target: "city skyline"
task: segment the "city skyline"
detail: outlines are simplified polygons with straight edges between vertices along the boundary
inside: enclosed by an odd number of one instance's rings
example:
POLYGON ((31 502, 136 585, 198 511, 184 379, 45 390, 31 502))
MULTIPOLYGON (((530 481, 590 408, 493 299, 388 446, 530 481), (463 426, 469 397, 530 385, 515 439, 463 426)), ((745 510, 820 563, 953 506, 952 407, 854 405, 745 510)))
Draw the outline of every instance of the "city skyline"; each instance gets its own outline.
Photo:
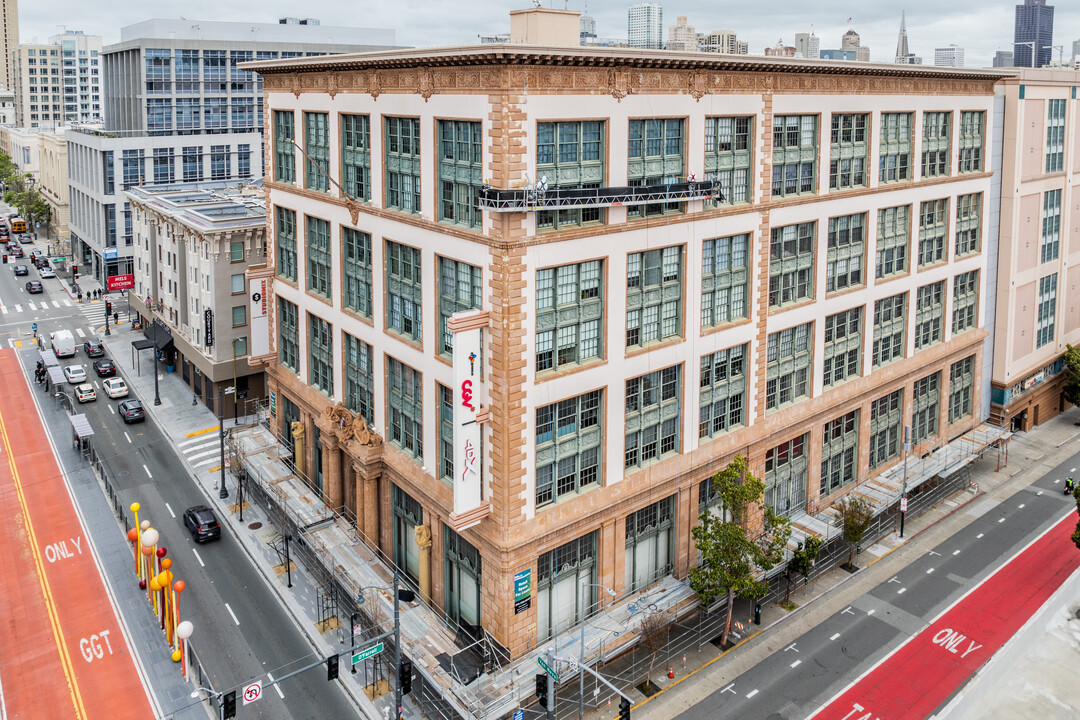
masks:
MULTIPOLYGON (((931 58, 934 48, 956 43, 965 46, 967 67, 989 67, 997 50, 1012 50, 1015 0, 991 5, 964 0, 945 7, 922 0, 912 0, 893 7, 864 7, 847 22, 852 10, 849 4, 827 0, 810 9, 803 3, 781 0, 770 17, 748 6, 708 8, 682 0, 662 3, 665 18, 664 37, 678 15, 686 15, 699 32, 731 29, 750 44, 750 52, 758 55, 782 38, 785 44, 794 44, 795 33, 813 32, 822 39, 822 47, 840 46, 840 38, 849 28, 858 32, 864 45, 872 48, 871 61, 892 63, 901 14, 905 10, 911 53, 931 58), (971 38, 961 31, 976 24, 982 31, 971 38), (778 16, 785 18, 779 27, 772 18, 778 16)), ((419 0, 367 8, 362 20, 339 5, 317 2, 308 4, 302 14, 294 6, 280 0, 265 2, 256 18, 241 8, 194 0, 183 7, 183 19, 270 23, 282 17, 302 15, 319 19, 323 25, 395 29, 399 44, 423 47, 477 43, 477 35, 509 31, 508 11, 529 6, 528 0, 497 0, 470 4, 476 11, 463 11, 462 5, 419 0)), ((119 27, 157 17, 179 17, 178 13, 151 8, 133 13, 129 6, 113 0, 98 3, 91 14, 85 4, 69 0, 59 0, 53 4, 20 6, 20 38, 24 42, 42 41, 64 27, 102 35, 106 45, 119 41, 119 27), (54 23, 57 16, 69 20, 64 26, 54 23)), ((625 36, 629 0, 591 0, 587 13, 597 21, 597 34, 604 37, 625 36)), ((1073 41, 1080 38, 1080 6, 1059 2, 1055 6, 1055 44, 1063 46, 1067 56, 1073 41)), ((584 11, 585 2, 545 0, 543 6, 584 11)))

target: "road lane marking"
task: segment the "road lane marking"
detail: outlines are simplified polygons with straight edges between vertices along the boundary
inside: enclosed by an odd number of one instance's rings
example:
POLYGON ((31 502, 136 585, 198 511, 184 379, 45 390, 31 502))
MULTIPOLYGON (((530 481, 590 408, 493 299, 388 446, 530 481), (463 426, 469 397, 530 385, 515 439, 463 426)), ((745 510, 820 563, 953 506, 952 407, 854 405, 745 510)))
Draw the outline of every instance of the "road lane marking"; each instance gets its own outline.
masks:
POLYGON ((875 609, 869 609, 866 614, 869 616, 873 615, 875 613, 875 609))
POLYGON ((16 312, 20 312, 22 311, 22 307, 21 304, 15 304, 16 312))
POLYGON ((756 695, 760 691, 757 689, 755 689, 746 695, 747 699, 750 699, 756 695))
POLYGON ((196 548, 192 548, 194 554, 198 561, 200 565, 200 566, 205 567, 205 563, 202 560, 198 553, 196 548))
POLYGON ((796 643, 792 643, 792 644, 783 650, 786 652, 789 650, 794 650, 798 653, 799 652, 796 648, 796 643))
POLYGON ((951 554, 954 556, 958 555, 961 551, 958 549, 951 554))
POLYGON ((52 301, 54 308, 60 308, 60 303, 57 301, 52 301))
POLYGON ((30 310, 34 311, 38 310, 34 303, 31 300, 28 304, 30 310))
POLYGON ((851 606, 849 606, 843 610, 840 614, 854 614, 851 606))
POLYGON ((219 453, 219 448, 213 448, 213 449, 189 455, 186 455, 189 461, 195 460, 201 458, 209 456, 216 455, 219 453))
POLYGON ((894 576, 888 580, 888 583, 900 583, 900 582, 897 576, 894 576))
POLYGON ((62 301, 63 303, 66 307, 71 307, 72 305, 71 301, 66 299, 62 301))
POLYGON ((176 516, 172 509, 170 505, 166 501, 165 505, 171 517, 175 519, 176 516))
POLYGON ((225 606, 229 614, 232 618, 237 626, 239 625, 239 622, 233 611, 228 603, 225 603, 225 606))
POLYGON ((1001 523, 1005 521, 1005 518, 1003 517, 998 520, 998 523, 1001 523))
MULTIPOLYGON (((211 432, 215 432, 219 430, 221 426, 215 426, 206 428, 188 433, 184 436, 187 438, 194 438, 201 435, 204 435, 211 432)), ((177 444, 182 447, 185 443, 182 442, 177 444)))
POLYGON ((127 431, 124 431, 124 435, 128 442, 131 443, 133 442, 128 434, 127 431))
POLYGON ((145 471, 148 477, 152 479, 153 477, 147 466, 143 464, 144 471, 145 471))
POLYGON ((85 334, 82 330, 82 329, 77 327, 76 330, 76 334, 77 334, 79 338, 84 338, 85 334))
POLYGON ((979 533, 976 537, 976 539, 980 539, 984 537, 984 533, 979 533))
POLYGON ((902 587, 897 592, 898 596, 899 594, 903 594, 906 592, 906 588, 902 587))
POLYGON ((794 668, 801 664, 801 660, 797 660, 790 664, 790 668, 794 668))
POLYGON ((111 404, 108 407, 111 414, 115 414, 115 411, 111 404))
POLYGON ((734 683, 732 683, 727 686, 721 690, 722 694, 724 692, 731 692, 729 693, 735 694, 734 689, 733 691, 734 685, 734 683))
POLYGON ((931 574, 933 573, 935 569, 933 568, 929 568, 926 572, 926 574, 931 574))
POLYGON ((1021 503, 1018 507, 1018 509, 1023 509, 1025 506, 1025 504, 1021 503))
POLYGON ((830 641, 834 641, 840 637, 840 633, 836 633, 830 637, 830 641))
POLYGON ((281 699, 284 699, 284 695, 281 689, 279 684, 275 681, 271 674, 268 671, 267 677, 272 683, 274 688, 278 694, 281 699))

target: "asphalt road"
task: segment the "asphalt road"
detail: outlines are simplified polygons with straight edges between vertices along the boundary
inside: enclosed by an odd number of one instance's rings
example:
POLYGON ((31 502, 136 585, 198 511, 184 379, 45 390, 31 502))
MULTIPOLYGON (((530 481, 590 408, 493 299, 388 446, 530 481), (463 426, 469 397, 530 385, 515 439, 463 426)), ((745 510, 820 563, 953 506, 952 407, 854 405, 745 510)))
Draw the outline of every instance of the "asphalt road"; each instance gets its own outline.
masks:
MULTIPOLYGON (((135 501, 142 505, 141 519, 149 515, 174 561, 173 573, 187 584, 179 602, 182 615, 198 628, 192 640, 215 687, 223 691, 272 674, 275 679, 318 659, 309 644, 229 531, 234 518, 222 518, 222 540, 196 546, 181 519, 185 508, 206 503, 206 498, 188 475, 179 456, 152 420, 126 426, 114 408, 120 400, 109 400, 81 348, 83 338, 75 336, 79 350, 75 358, 61 360, 61 365, 82 364, 98 392, 98 399, 77 408, 87 416, 95 432, 93 442, 126 506, 135 501)), ((30 296, 22 289, 27 279, 40 279, 31 264, 30 277, 15 277, 10 264, 0 267, 0 309, 0 340, 20 340, 25 347, 32 342, 31 323, 37 322, 39 335, 47 339, 48 333, 62 328, 90 334, 89 321, 77 304, 65 305, 66 295, 58 280, 43 280, 47 292, 30 296)), ((266 687, 258 708, 260 718, 348 718, 360 715, 336 682, 327 682, 323 665, 280 683, 281 694, 266 687)), ((44 402, 45 423, 56 434, 54 441, 61 446, 68 442, 66 414, 44 402)), ((36 355, 31 352, 21 354, 26 372, 32 377, 36 355)), ((73 384, 60 388, 73 397, 73 384)), ((27 256, 33 246, 24 245, 27 256)))
POLYGON ((787 647, 779 647, 766 659, 678 716, 682 720, 712 720, 717 717, 771 720, 794 720, 808 717, 910 637, 923 629, 934 617, 996 569, 1068 510, 1073 501, 1063 495, 1060 480, 1080 464, 1080 456, 1074 456, 1043 478, 995 506, 989 498, 982 499, 969 512, 981 507, 985 512, 961 530, 904 568, 900 573, 870 590, 849 606, 799 637, 787 647))

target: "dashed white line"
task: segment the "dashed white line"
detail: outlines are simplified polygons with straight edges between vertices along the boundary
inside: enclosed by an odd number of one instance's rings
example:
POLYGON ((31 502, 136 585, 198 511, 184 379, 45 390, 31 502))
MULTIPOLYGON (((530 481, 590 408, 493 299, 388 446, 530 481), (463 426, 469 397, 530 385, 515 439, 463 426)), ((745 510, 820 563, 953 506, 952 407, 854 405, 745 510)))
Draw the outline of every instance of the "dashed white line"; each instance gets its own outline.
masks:
POLYGON ((790 664, 790 668, 794 668, 801 664, 801 660, 797 660, 790 664))
POLYGON ((1021 503, 1018 507, 1018 509, 1023 509, 1025 506, 1025 504, 1021 503))
POLYGON ((897 592, 898 595, 906 592, 906 588, 900 588, 897 592))
POLYGON ((958 555, 961 551, 958 549, 951 554, 954 556, 958 555))
POLYGON ((205 563, 202 560, 198 553, 196 548, 192 548, 194 554, 200 565, 200 566, 205 567, 205 563))
POLYGON ((976 536, 977 539, 982 539, 980 538, 984 537, 984 533, 981 533, 976 536))
POLYGON ((229 604, 225 602, 225 606, 228 612, 234 621, 235 625, 239 625, 239 622, 231 608, 229 604))
POLYGON ((171 517, 175 519, 176 516, 170 505, 166 501, 165 505, 171 517))
POLYGON ((1005 520, 1005 518, 1003 517, 998 520, 998 523, 1003 523, 1005 520))
POLYGON ((926 572, 926 574, 931 574, 933 573, 935 569, 933 568, 929 568, 926 572))
POLYGON ((760 691, 757 689, 755 689, 746 695, 747 699, 749 699, 755 696, 760 691))
POLYGON ((279 684, 275 682, 271 674, 268 671, 267 677, 273 685, 274 688, 278 694, 281 699, 284 699, 284 695, 281 689, 279 684))
POLYGON ((875 613, 875 609, 871 609, 867 611, 867 615, 869 616, 874 614, 875 613))
POLYGON ((152 479, 152 475, 148 468, 144 463, 143 465, 144 471, 145 471, 148 477, 152 479))
POLYGON ((131 443, 133 442, 128 434, 127 431, 124 431, 124 435, 128 442, 131 443))
POLYGON ((115 411, 112 405, 108 405, 108 408, 111 414, 115 414, 115 411))
POLYGON ((836 633, 830 637, 830 641, 834 641, 840 637, 840 633, 836 633))

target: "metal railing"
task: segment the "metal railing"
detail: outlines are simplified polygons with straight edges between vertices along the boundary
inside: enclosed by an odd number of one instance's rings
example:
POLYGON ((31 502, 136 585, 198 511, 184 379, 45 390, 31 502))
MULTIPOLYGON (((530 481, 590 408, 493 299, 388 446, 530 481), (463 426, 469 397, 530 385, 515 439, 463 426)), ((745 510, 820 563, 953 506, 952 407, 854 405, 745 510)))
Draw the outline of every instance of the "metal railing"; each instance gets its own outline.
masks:
POLYGON ((477 204, 480 208, 496 212, 513 212, 625 205, 642 205, 685 201, 700 199, 709 200, 722 198, 720 183, 712 180, 701 182, 668 183, 660 185, 587 188, 554 188, 532 187, 506 190, 483 186, 478 194, 477 204))

